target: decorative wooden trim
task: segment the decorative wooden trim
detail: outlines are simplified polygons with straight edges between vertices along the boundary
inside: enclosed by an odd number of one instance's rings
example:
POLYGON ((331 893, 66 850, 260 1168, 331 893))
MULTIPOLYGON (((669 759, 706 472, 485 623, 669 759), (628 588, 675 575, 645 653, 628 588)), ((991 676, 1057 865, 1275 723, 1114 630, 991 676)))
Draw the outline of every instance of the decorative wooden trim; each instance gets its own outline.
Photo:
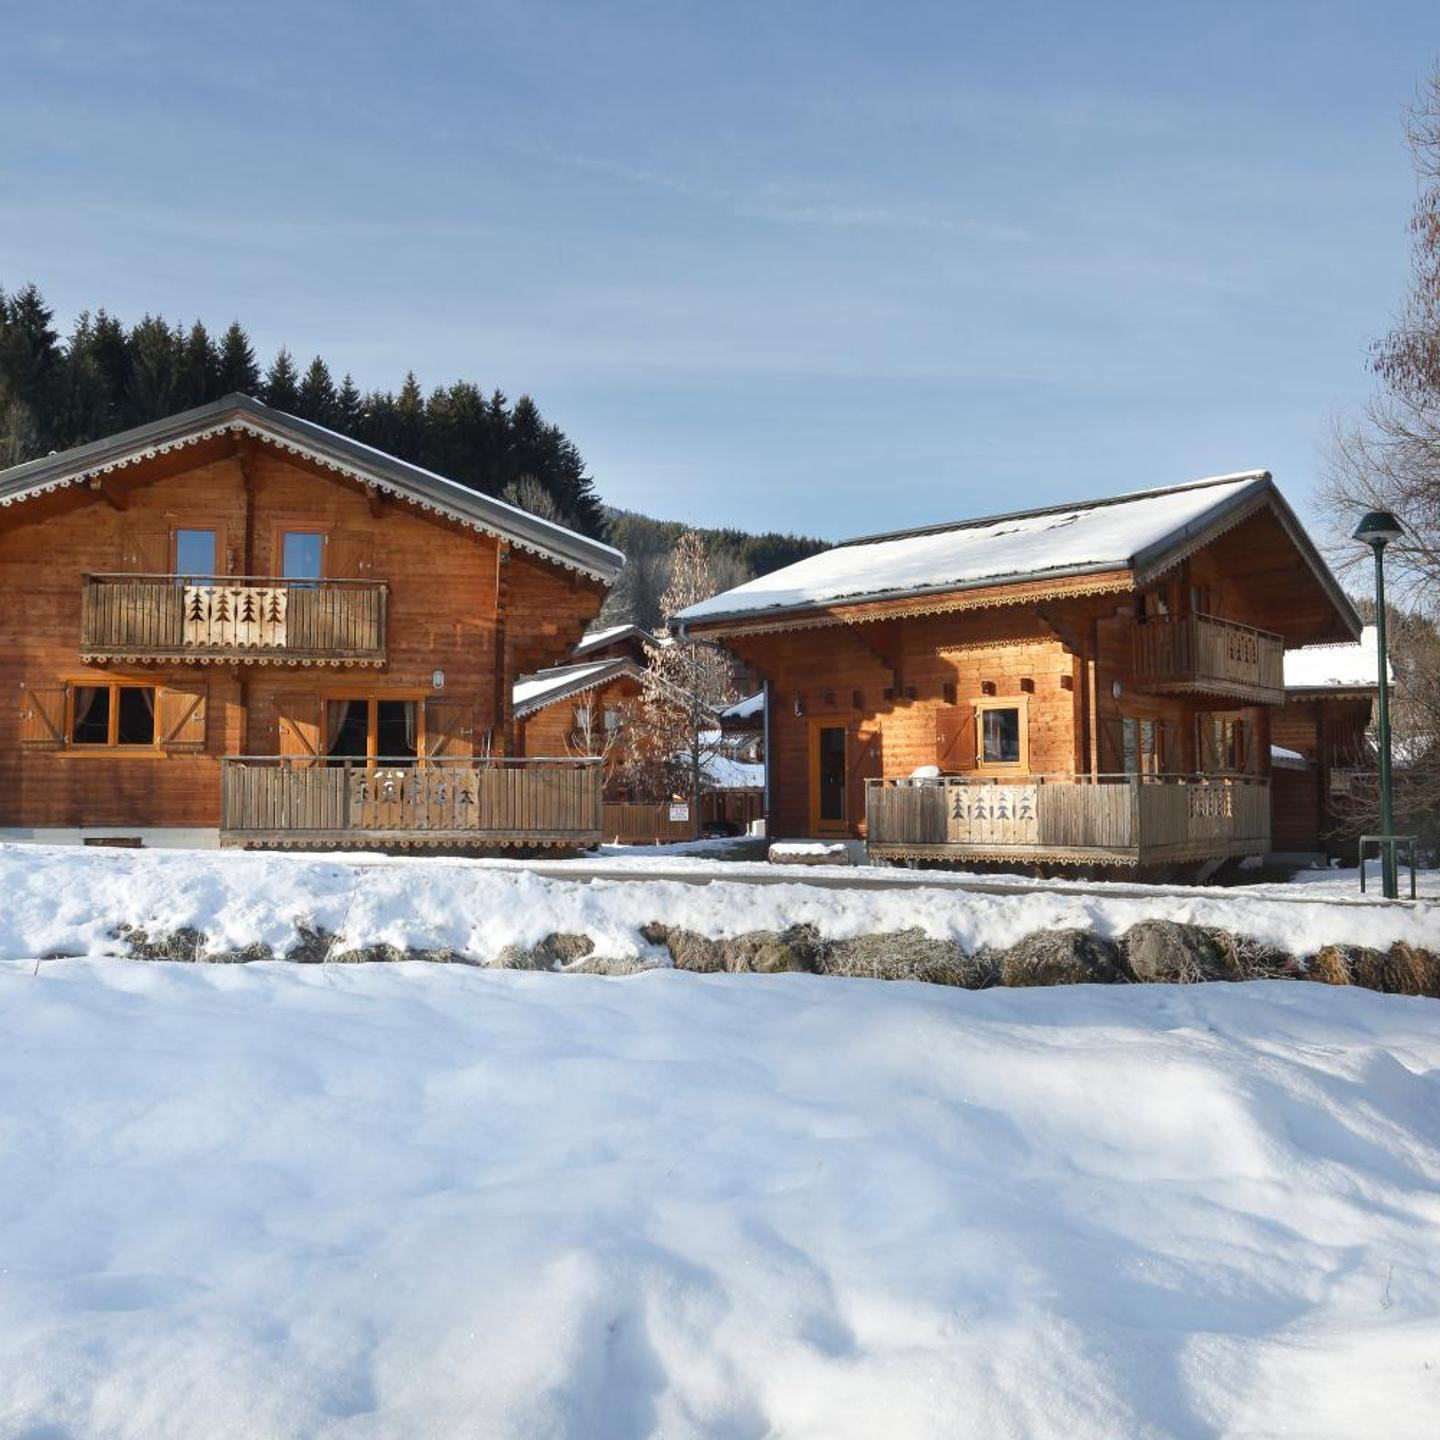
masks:
POLYGON ((279 668, 386 668, 387 658, 350 658, 285 656, 275 653, 256 654, 250 651, 192 652, 160 655, 136 652, 105 652, 82 650, 81 656, 86 662, 98 665, 119 664, 155 665, 168 667, 197 665, 260 666, 279 668))

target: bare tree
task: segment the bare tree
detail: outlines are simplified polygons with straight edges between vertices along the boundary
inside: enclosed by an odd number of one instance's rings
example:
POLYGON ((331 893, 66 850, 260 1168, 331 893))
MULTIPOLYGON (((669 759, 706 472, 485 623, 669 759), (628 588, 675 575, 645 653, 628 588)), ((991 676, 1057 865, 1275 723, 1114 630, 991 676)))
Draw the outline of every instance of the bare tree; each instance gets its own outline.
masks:
MULTIPOLYGON (((1329 527, 1328 550, 1337 569, 1368 590, 1371 551, 1349 538, 1355 523, 1366 510, 1383 509, 1398 515, 1406 532, 1386 549, 1387 580, 1392 602, 1387 611, 1391 659, 1395 670, 1394 730, 1397 762, 1396 825, 1437 838, 1434 816, 1440 809, 1440 642, 1435 623, 1440 616, 1440 67, 1435 68, 1408 114, 1407 135, 1418 177, 1418 194, 1410 225, 1412 237, 1412 283, 1394 327, 1372 347, 1371 367, 1381 383, 1360 422, 1338 426, 1332 438, 1320 500, 1329 527)), ((1373 829, 1379 805, 1370 746, 1357 760, 1353 792, 1340 803, 1348 824, 1373 829)))
POLYGON ((574 709, 572 728, 566 738, 567 753, 576 758, 596 758, 601 760, 605 789, 609 787, 620 767, 620 738, 624 728, 619 706, 610 711, 598 704, 594 694, 581 696, 574 709), (611 713, 622 723, 612 723, 611 713))
MULTIPOLYGON (((736 700, 732 660, 716 647, 686 641, 666 630, 655 645, 646 644, 647 666, 631 725, 632 756, 627 758, 627 778, 651 800, 687 795, 698 824, 700 795, 709 763, 723 746, 718 726, 718 711, 736 700)), ((681 534, 671 558, 669 579, 660 608, 667 618, 717 592, 703 537, 693 530, 681 534)))

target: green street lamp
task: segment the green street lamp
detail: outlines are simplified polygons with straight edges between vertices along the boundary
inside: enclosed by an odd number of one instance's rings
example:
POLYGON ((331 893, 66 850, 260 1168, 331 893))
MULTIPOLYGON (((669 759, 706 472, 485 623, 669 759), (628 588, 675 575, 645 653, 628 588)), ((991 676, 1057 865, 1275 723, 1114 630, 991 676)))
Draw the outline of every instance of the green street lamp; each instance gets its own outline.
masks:
POLYGON ((1404 532, 1397 518, 1388 511, 1371 511, 1361 519, 1353 534, 1353 538, 1372 547, 1375 560, 1376 617, 1378 669, 1378 749, 1382 839, 1381 848, 1383 891, 1386 898, 1398 898, 1398 881, 1396 847, 1394 837, 1386 629, 1383 554, 1386 545, 1400 538, 1404 532))

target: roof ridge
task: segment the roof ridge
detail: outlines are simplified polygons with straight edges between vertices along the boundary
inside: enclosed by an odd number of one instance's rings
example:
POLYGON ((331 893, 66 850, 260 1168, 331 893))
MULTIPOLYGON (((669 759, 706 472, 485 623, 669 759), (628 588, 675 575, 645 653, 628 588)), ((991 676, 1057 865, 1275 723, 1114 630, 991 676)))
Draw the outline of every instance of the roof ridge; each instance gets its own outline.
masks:
POLYGON ((1268 469, 1257 469, 1207 477, 1181 483, 1091 500, 1069 501, 1033 508, 859 536, 837 542, 832 548, 837 549, 945 533, 956 530, 980 528, 988 525, 1084 510, 1094 510, 1131 502, 1244 481, 1270 481, 1273 477, 1268 469))

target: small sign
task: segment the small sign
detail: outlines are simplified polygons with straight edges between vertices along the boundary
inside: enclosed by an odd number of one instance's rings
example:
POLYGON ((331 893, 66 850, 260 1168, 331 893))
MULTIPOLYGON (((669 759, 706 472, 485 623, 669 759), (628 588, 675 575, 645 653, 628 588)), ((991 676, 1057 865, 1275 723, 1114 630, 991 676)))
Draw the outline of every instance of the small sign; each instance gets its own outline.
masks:
POLYGON ((438 691, 443 689, 445 684, 445 674, 443 670, 437 669, 432 672, 432 684, 434 689, 438 691))
POLYGON ((690 807, 688 803, 672 803, 669 807, 669 821, 674 822, 688 822, 690 815, 690 807))

